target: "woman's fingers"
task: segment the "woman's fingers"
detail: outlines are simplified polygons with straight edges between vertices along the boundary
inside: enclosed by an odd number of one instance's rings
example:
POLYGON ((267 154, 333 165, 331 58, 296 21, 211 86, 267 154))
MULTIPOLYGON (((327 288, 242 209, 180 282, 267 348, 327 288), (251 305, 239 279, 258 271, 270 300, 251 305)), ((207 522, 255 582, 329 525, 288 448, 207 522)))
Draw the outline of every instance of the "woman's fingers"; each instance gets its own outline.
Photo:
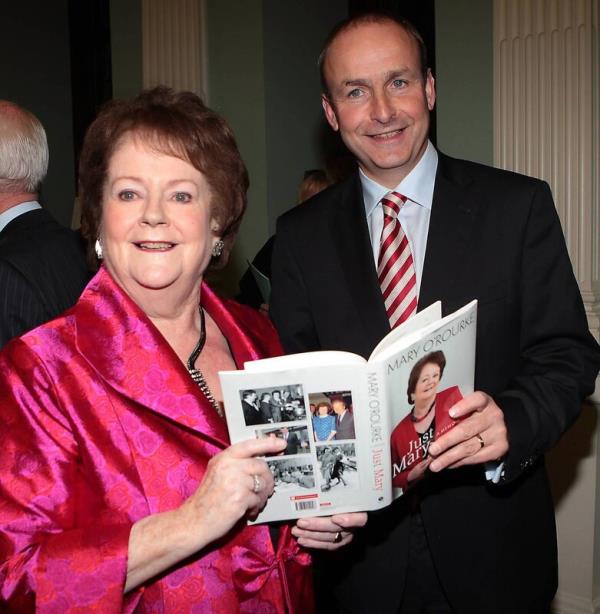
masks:
POLYGON ((259 440, 248 440, 234 445, 218 454, 209 461, 205 475, 198 489, 185 504, 191 508, 193 521, 211 525, 216 538, 225 534, 244 516, 255 517, 263 508, 274 489, 274 482, 272 474, 266 462, 257 456, 276 454, 285 448, 286 442, 281 439, 261 439, 259 440))

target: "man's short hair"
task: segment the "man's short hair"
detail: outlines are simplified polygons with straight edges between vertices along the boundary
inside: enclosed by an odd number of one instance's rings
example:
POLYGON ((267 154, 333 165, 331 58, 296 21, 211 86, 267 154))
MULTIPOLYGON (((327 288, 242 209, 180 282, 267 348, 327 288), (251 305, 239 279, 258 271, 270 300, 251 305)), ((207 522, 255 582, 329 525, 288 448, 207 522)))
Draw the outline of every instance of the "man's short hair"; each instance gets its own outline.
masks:
POLYGON ((49 156, 47 140, 45 130, 40 122, 33 114, 13 103, 6 101, 0 101, 0 192, 25 192, 34 193, 38 191, 40 185, 47 173, 49 156))
POLYGON ((395 23, 402 28, 414 39, 418 47, 421 73, 425 81, 429 69, 427 48, 421 35, 414 25, 406 19, 398 16, 391 12, 380 10, 378 11, 369 11, 347 18, 336 25, 330 32, 326 39, 321 52, 318 58, 318 66, 320 75, 322 91, 326 96, 329 96, 328 86, 326 81, 324 67, 327 54, 331 45, 338 36, 346 31, 364 24, 383 24, 387 22, 395 23))

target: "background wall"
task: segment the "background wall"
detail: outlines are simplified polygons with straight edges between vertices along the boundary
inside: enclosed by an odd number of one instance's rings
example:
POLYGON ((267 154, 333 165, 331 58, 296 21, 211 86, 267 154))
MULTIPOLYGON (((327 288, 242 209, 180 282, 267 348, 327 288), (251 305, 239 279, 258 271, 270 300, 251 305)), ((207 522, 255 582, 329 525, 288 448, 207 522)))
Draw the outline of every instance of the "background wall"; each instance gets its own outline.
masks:
POLYGON ((437 140, 439 148, 449 155, 493 165, 493 31, 492 27, 493 9, 493 0, 436 0, 435 7, 436 42, 437 130, 437 140))
POLYGON ((235 295, 238 280, 246 268, 246 260, 251 260, 273 231, 277 216, 296 203, 298 185, 305 169, 323 166, 326 152, 321 135, 326 133, 319 100, 320 89, 316 61, 324 37, 333 24, 347 15, 345 0, 288 2, 273 0, 206 0, 208 67, 208 100, 210 105, 226 117, 234 129, 242 155, 248 167, 251 182, 247 210, 229 265, 211 282, 223 292, 235 295))
POLYGON ((20 0, 16 2, 3 2, 0 11, 0 21, 2 28, 0 39, 0 98, 16 102, 34 113, 44 125, 48 138, 50 154, 49 168, 40 199, 43 205, 63 224, 70 225, 75 192, 74 184, 73 128, 68 17, 68 1, 20 0))
POLYGON ((267 155, 266 146, 264 52, 263 45, 263 2, 259 0, 206 0, 208 66, 208 98, 210 106, 223 115, 231 125, 236 135, 241 153, 247 166, 250 178, 250 189, 248 195, 248 210, 245 216, 227 269, 212 284, 217 284, 220 290, 232 294, 236 291, 237 281, 246 267, 246 259, 251 259, 268 235, 267 194, 267 155))
POLYGON ((265 0, 263 16, 265 83, 267 167, 267 200, 269 232, 274 232, 275 221, 278 216, 297 202, 297 190, 305 170, 313 168, 324 168, 329 157, 336 137, 326 123, 320 104, 320 82, 317 67, 317 59, 325 37, 334 24, 347 15, 347 0, 284 2, 277 0, 265 0))
POLYGON ((136 95, 142 88, 142 31, 141 4, 140 0, 110 0, 110 24, 112 67, 112 74, 113 96, 117 98, 130 98, 136 95))

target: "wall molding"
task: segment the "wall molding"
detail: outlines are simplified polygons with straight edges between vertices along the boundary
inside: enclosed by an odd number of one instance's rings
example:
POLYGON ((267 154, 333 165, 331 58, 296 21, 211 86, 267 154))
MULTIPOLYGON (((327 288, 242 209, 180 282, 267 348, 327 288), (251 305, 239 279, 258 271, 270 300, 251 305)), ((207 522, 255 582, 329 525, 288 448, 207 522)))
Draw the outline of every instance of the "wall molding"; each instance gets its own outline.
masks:
POLYGON ((588 599, 559 590, 552 605, 552 614, 600 614, 600 604, 596 601, 595 603, 588 599))
POLYGON ((188 90, 204 97, 207 93, 205 13, 205 0, 142 0, 142 56, 143 88, 159 85, 167 85, 177 90, 188 90))
POLYGON ((600 214, 598 169, 600 161, 598 50, 598 0, 494 0, 494 162, 497 166, 545 179, 551 186, 576 276, 582 292, 590 327, 596 338, 600 337, 600 214))

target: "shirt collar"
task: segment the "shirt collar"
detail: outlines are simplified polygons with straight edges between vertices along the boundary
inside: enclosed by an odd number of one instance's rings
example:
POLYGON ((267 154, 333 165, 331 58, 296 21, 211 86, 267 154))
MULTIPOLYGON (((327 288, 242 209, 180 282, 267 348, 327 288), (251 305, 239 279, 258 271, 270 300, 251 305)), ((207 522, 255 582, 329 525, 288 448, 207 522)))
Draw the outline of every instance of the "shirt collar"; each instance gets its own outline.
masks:
MULTIPOLYGON (((411 171, 394 189, 396 191, 407 197, 407 199, 430 210, 432 205, 434 186, 438 160, 438 154, 432 143, 428 141, 427 147, 423 155, 417 164, 411 171)), ((367 217, 371 215, 383 196, 391 190, 379 184, 365 175, 362 170, 358 170, 362 187, 365 210, 367 217)))
POLYGON ((42 208, 37 201, 28 201, 16 205, 12 207, 0 214, 0 232, 11 222, 19 216, 31 211, 42 208))

